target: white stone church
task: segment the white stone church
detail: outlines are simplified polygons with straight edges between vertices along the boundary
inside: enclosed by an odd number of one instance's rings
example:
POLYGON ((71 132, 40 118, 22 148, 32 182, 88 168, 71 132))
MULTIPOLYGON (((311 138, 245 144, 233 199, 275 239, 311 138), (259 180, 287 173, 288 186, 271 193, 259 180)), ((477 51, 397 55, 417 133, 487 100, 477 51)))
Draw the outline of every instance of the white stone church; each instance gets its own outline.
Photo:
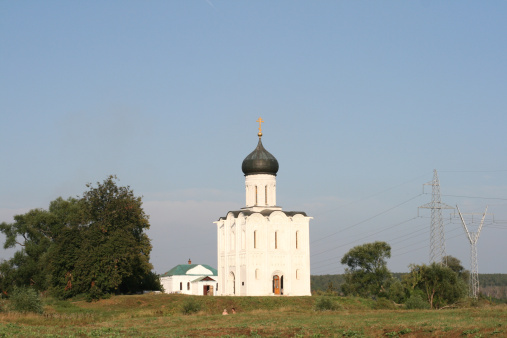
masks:
POLYGON ((218 283, 215 295, 263 296, 269 295, 311 296, 310 277, 309 222, 311 218, 301 211, 284 211, 276 203, 276 177, 279 167, 277 159, 263 147, 261 125, 262 119, 259 119, 259 140, 256 149, 246 157, 242 164, 242 170, 245 176, 246 196, 246 206, 237 211, 230 211, 216 222, 217 228, 218 268, 218 283))

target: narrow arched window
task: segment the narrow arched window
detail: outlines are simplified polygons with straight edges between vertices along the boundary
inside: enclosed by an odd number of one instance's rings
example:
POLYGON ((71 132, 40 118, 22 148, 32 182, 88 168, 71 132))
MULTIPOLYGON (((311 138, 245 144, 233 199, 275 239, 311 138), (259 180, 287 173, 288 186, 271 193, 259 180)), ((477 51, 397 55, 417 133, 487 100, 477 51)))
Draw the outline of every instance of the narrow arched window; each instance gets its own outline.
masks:
POLYGON ((258 188, 259 187, 255 186, 255 205, 258 205, 258 188))
POLYGON ((224 227, 226 226, 222 226, 221 231, 221 237, 220 241, 221 247, 222 247, 224 251, 226 246, 225 237, 225 231, 224 227))
POLYGON ((241 239, 241 248, 243 251, 246 247, 246 237, 245 230, 242 230, 241 239))
POLYGON ((187 282, 187 290, 190 290, 190 282, 187 282))
POLYGON ((231 250, 235 250, 236 249, 235 246, 236 238, 235 231, 233 231, 231 232, 230 243, 230 248, 231 250))
POLYGON ((180 292, 182 289, 182 282, 180 282, 180 292))
POLYGON ((257 242, 256 244, 257 240, 256 242, 257 236, 257 231, 254 231, 253 236, 254 245, 254 249, 257 248, 257 242))
POLYGON ((296 249, 300 248, 299 247, 299 241, 298 243, 299 237, 299 231, 296 231, 295 238, 296 249))
POLYGON ((268 205, 268 188, 269 187, 265 186, 265 205, 268 205))
POLYGON ((278 231, 275 231, 275 249, 279 248, 278 247, 278 231))

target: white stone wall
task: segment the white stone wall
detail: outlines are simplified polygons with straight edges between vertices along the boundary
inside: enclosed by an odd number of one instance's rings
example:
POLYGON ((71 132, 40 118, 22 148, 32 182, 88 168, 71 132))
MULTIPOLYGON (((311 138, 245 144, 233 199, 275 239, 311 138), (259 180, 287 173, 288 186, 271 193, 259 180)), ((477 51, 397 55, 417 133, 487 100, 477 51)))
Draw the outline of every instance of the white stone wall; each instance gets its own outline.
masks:
MULTIPOLYGON (((192 282, 199 278, 199 275, 206 276, 212 275, 212 271, 206 268, 201 265, 196 265, 196 266, 188 270, 185 275, 177 275, 162 277, 160 279, 161 283, 164 288, 164 293, 177 293, 193 295, 203 295, 203 291, 202 286, 207 285, 213 286, 213 293, 216 294, 216 281, 206 281, 192 282), (197 284, 201 285, 200 290, 197 284)), ((216 280, 218 276, 210 276, 211 278, 216 280)))
POLYGON ((161 277, 161 283, 164 288, 164 293, 173 293, 192 294, 191 281, 199 277, 193 276, 182 276, 177 276, 161 277), (188 288, 188 284, 186 283, 190 283, 190 291, 188 288), (181 283, 182 288, 180 291, 180 284, 181 283))
POLYGON ((245 180, 246 198, 246 207, 259 206, 265 207, 270 206, 276 206, 276 178, 274 175, 262 174, 257 175, 250 175, 246 176, 245 180))
POLYGON ((242 212, 236 219, 231 211, 226 218, 217 222, 218 274, 218 295, 246 295, 250 296, 273 295, 272 283, 274 274, 283 277, 283 295, 293 296, 310 295, 310 265, 309 234, 309 217, 299 214, 289 217, 282 211, 273 210, 268 217, 256 212, 246 217, 242 212))

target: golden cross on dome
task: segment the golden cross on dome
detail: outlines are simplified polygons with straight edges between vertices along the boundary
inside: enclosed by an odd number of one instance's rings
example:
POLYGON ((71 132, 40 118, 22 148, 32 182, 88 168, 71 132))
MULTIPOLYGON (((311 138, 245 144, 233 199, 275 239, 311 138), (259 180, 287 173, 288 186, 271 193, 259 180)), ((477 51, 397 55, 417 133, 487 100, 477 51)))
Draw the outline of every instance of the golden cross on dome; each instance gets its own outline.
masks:
POLYGON ((263 121, 261 117, 259 117, 259 119, 255 122, 259 122, 259 131, 258 136, 261 137, 262 135, 262 129, 261 131, 262 125, 260 124, 266 121, 263 121))

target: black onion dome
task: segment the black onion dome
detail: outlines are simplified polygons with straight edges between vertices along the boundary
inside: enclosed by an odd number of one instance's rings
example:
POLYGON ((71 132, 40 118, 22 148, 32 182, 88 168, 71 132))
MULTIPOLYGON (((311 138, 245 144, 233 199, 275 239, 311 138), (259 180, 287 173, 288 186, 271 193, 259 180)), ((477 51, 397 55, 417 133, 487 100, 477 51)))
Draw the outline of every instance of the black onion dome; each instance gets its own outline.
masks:
POLYGON ((264 148, 261 141, 259 136, 259 141, 257 146, 255 150, 246 157, 243 161, 242 166, 242 170, 245 175, 258 174, 265 174, 276 175, 279 168, 279 164, 275 157, 264 148))

